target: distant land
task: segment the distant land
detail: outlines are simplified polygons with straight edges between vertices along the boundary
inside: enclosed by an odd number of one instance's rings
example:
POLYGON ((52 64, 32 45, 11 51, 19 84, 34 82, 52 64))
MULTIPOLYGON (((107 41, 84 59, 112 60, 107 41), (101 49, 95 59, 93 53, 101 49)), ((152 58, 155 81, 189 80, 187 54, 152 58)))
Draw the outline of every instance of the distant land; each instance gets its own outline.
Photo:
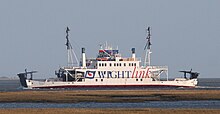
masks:
POLYGON ((20 80, 16 77, 12 77, 0 76, 0 80, 20 80))

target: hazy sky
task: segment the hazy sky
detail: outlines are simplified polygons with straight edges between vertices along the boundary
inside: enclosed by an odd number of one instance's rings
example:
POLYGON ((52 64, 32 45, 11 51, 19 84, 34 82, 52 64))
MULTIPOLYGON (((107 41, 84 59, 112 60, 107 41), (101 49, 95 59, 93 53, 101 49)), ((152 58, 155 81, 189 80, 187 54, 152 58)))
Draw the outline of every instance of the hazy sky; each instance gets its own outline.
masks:
POLYGON ((145 43, 146 31, 147 26, 152 26, 152 59, 151 63, 154 65, 165 65, 169 66, 169 77, 176 77, 183 74, 178 73, 179 70, 188 70, 192 69, 201 73, 200 77, 205 78, 219 78, 220 64, 220 6, 220 0, 0 0, 0 76, 7 76, 14 77, 18 72, 23 72, 25 68, 40 71, 35 76, 42 78, 54 77, 54 71, 62 66, 67 64, 67 56, 65 44, 65 30, 68 25, 70 29, 70 40, 75 49, 76 53, 80 56, 80 48, 85 46, 87 57, 96 57, 99 48, 99 44, 106 41, 115 47, 119 47, 122 56, 130 56, 132 46, 136 48, 136 52, 138 57, 142 56, 145 43))

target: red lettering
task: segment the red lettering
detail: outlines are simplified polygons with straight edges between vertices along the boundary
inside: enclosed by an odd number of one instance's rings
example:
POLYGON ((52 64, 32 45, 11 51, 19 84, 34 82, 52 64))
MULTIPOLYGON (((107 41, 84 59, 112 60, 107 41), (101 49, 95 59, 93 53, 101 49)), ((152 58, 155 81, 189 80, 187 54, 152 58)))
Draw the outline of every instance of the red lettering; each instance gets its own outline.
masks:
POLYGON ((145 72, 144 70, 143 72, 142 75, 143 73, 142 78, 144 78, 145 72))
POLYGON ((139 78, 141 78, 142 72, 141 70, 140 73, 139 78))
POLYGON ((138 78, 138 71, 136 71, 136 78, 138 78))
POLYGON ((148 72, 149 74, 149 68, 147 68, 147 72, 146 73, 145 78, 149 78, 148 72))
POLYGON ((135 66, 132 74, 132 78, 134 78, 134 75, 136 68, 135 66))

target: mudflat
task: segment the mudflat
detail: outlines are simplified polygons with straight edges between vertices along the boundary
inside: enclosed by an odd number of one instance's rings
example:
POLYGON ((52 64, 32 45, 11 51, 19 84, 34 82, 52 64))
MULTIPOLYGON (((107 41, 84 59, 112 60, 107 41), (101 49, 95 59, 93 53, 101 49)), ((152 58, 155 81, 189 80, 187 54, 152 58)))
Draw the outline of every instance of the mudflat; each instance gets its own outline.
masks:
POLYGON ((0 109, 0 114, 40 114, 38 113, 43 114, 135 114, 133 113, 138 114, 219 114, 220 110, 220 109, 167 109, 149 108, 131 108, 133 109, 122 108, 112 109, 114 108, 101 109, 97 108, 93 109, 87 108, 52 108, 34 109, 27 108, 25 109, 0 109))
POLYGON ((39 91, 32 90, 30 91, 26 91, 4 92, 0 92, 0 102, 30 102, 35 103, 35 102, 39 103, 40 102, 45 103, 43 102, 54 103, 68 103, 89 102, 134 102, 155 101, 168 101, 189 100, 220 100, 220 90, 67 90, 39 91))

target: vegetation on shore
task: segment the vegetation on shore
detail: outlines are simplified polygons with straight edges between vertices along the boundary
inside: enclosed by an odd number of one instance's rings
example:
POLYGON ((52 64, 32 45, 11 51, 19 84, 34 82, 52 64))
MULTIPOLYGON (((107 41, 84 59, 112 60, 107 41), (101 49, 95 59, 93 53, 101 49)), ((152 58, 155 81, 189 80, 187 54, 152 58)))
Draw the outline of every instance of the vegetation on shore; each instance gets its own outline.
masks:
POLYGON ((220 91, 218 90, 70 90, 68 91, 63 90, 59 91, 27 91, 5 92, 0 92, 0 102, 39 102, 64 103, 68 103, 87 102, 134 102, 155 101, 167 101, 188 100, 220 100, 220 91))

